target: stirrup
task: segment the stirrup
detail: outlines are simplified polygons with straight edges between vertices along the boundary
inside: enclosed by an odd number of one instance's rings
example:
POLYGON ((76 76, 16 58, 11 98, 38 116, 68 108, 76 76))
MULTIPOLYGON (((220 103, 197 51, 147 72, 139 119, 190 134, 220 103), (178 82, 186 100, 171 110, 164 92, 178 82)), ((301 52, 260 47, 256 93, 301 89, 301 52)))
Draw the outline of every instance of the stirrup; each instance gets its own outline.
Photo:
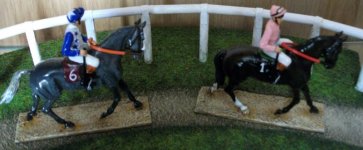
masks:
POLYGON ((92 89, 92 85, 91 87, 93 80, 93 79, 92 77, 89 81, 86 89, 88 90, 86 91, 91 91, 92 89))
POLYGON ((281 75, 279 74, 274 81, 273 84, 276 84, 280 79, 281 75))

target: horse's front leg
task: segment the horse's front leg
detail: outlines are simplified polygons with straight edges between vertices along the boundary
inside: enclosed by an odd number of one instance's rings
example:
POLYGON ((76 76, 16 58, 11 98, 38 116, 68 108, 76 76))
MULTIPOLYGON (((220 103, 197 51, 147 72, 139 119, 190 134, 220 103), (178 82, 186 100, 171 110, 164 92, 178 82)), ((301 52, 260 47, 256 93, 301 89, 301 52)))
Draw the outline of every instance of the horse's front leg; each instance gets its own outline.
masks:
POLYGON ((300 95, 299 90, 300 89, 296 88, 291 89, 293 90, 293 99, 288 106, 287 106, 282 109, 278 109, 275 113, 275 115, 282 114, 286 113, 297 104, 298 104, 300 100, 300 95))
POLYGON ((119 102, 121 98, 119 91, 120 90, 116 87, 111 87, 110 89, 112 92, 114 96, 114 98, 113 103, 109 107, 105 113, 104 111, 101 115, 101 118, 104 118, 108 116, 113 113, 119 102))
POLYGON ((142 103, 140 101, 136 100, 136 99, 132 93, 131 92, 126 83, 121 79, 120 78, 119 85, 123 91, 124 90, 127 94, 130 101, 131 100, 134 104, 134 108, 139 109, 143 108, 142 107, 142 103))
POLYGON ((313 103, 309 92, 309 88, 307 84, 305 84, 302 88, 303 93, 305 97, 307 104, 310 108, 310 112, 313 113, 319 113, 319 111, 317 107, 313 105, 313 103))

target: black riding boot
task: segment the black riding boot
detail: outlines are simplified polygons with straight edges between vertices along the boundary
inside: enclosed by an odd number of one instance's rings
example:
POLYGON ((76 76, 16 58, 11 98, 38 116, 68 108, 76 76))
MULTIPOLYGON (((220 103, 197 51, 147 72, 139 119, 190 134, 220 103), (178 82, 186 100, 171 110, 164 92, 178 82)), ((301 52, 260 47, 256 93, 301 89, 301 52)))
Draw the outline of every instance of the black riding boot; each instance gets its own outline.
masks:
POLYGON ((81 75, 81 83, 80 81, 81 86, 85 87, 85 89, 89 91, 92 90, 93 84, 93 78, 95 77, 95 73, 90 74, 85 71, 81 71, 83 72, 81 75))
POLYGON ((286 71, 287 67, 283 65, 284 64, 278 62, 276 65, 276 70, 275 70, 273 75, 274 75, 273 79, 274 79, 272 83, 275 84, 280 80, 282 73, 282 72, 286 71))
POLYGON ((81 83, 79 83, 87 89, 89 81, 90 81, 90 76, 89 78, 88 74, 83 74, 81 79, 81 83))

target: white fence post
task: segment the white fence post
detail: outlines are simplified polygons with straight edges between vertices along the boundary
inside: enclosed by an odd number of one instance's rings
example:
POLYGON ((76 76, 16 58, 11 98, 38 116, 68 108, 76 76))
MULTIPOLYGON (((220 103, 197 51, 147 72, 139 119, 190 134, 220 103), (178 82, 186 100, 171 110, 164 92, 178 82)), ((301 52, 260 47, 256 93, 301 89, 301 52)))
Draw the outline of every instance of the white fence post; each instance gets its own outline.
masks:
POLYGON ((359 76, 355 89, 361 92, 363 92, 363 64, 361 65, 361 69, 359 75, 359 76))
MULTIPOLYGON (((146 26, 144 28, 144 38, 145 36, 144 42, 145 50, 144 55, 144 59, 145 63, 150 64, 151 64, 153 60, 152 55, 152 44, 151 27, 149 11, 144 11, 142 14, 142 22, 145 21, 146 21, 146 26)), ((146 5, 145 7, 147 7, 146 5)))
POLYGON ((208 39, 209 25, 209 21, 208 6, 207 4, 203 4, 201 5, 200 22, 200 36, 199 57, 199 61, 201 62, 205 62, 207 61, 208 47, 208 39))
POLYGON ((37 45, 36 39, 33 28, 33 26, 32 22, 25 22, 26 27, 27 27, 26 31, 26 35, 28 43, 32 58, 33 58, 33 62, 34 66, 41 62, 41 56, 40 56, 38 44, 37 45))
POLYGON ((87 11, 87 12, 85 16, 86 18, 85 23, 87 35, 87 38, 93 38, 94 41, 97 41, 96 33, 94 23, 93 12, 94 11, 91 10, 87 11))
POLYGON ((263 25, 263 18, 262 13, 263 9, 261 8, 256 8, 255 11, 255 16, 253 32, 252 46, 254 46, 259 47, 259 43, 261 38, 263 25))
POLYGON ((311 31, 310 38, 316 37, 320 35, 320 27, 323 20, 324 19, 318 16, 316 16, 313 22, 312 30, 311 31))

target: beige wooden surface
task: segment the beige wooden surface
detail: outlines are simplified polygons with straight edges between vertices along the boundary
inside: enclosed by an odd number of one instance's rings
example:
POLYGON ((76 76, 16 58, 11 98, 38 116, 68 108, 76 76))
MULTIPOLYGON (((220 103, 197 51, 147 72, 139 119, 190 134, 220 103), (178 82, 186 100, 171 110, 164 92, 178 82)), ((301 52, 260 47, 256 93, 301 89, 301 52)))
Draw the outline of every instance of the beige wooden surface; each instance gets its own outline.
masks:
POLYGON ((130 101, 121 101, 113 114, 100 120, 101 113, 107 111, 107 109, 112 103, 112 101, 108 101, 96 102, 71 106, 55 108, 53 109, 55 113, 67 120, 71 121, 75 124, 75 128, 69 129, 64 128, 64 125, 58 123, 51 117, 40 112, 34 118, 32 121, 26 121, 26 117, 27 113, 23 113, 19 114, 18 121, 16 129, 15 142, 23 142, 39 140, 73 135, 106 131, 111 130, 141 126, 151 124, 151 116, 149 102, 147 97, 137 97, 143 103, 143 107, 141 110, 137 110, 133 107, 133 103, 130 101))
MULTIPOLYGON (((25 21, 36 20, 63 15, 73 8, 78 6, 82 6, 87 9, 101 9, 125 7, 129 6, 175 4, 196 4, 203 3, 238 6, 249 7, 260 7, 268 10, 272 4, 277 4, 285 6, 289 12, 316 16, 354 26, 363 27, 363 20, 361 19, 363 15, 363 0, 351 0, 347 1, 335 0, 122 0, 118 1, 114 0, 29 0, 0 0, 1 3, 0 8, 0 28, 11 26, 25 21)), ((152 26, 199 26, 199 14, 175 14, 173 15, 151 15, 152 26)), ((237 16, 210 15, 210 28, 225 28, 240 29, 252 31, 253 25, 253 18, 237 16)), ((132 16, 128 17, 115 17, 107 19, 96 20, 96 31, 112 30, 124 25, 132 24, 138 16, 132 16)), ((301 25, 293 23, 286 23, 282 25, 282 34, 300 37, 308 37, 310 32, 310 27, 306 25, 301 25)), ((52 39, 62 38, 65 26, 38 31, 36 32, 37 40, 40 42, 52 39)), ((23 35, 3 40, 0 40, 0 45, 26 45, 26 37, 23 35)))
POLYGON ((303 100, 293 108, 287 113, 282 115, 274 115, 274 113, 277 109, 282 108, 288 104, 292 98, 278 96, 266 95, 251 93, 243 91, 235 91, 236 96, 240 99, 243 104, 247 105, 250 111, 249 115, 244 115, 233 103, 230 97, 221 89, 218 90, 212 93, 211 94, 208 87, 202 87, 199 92, 195 109, 195 112, 198 113, 212 115, 226 118, 246 121, 266 124, 302 130, 317 132, 325 132, 324 117, 324 104, 314 102, 314 105, 321 111, 317 114, 313 114, 309 112, 309 108, 304 100, 303 100))

